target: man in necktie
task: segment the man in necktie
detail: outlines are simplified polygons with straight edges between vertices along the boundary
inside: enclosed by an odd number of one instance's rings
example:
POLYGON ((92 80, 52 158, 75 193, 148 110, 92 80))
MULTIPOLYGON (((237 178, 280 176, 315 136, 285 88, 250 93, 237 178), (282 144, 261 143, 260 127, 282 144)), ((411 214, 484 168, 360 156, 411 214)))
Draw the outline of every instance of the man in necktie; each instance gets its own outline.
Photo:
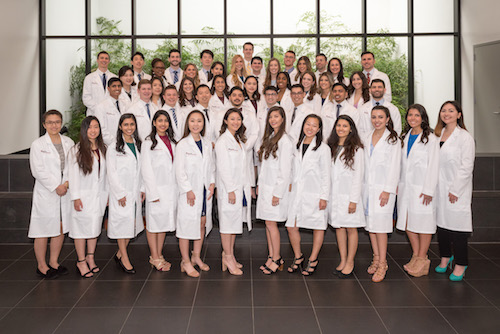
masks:
POLYGON ((95 115, 98 119, 100 123, 102 136, 105 144, 110 146, 115 139, 115 138, 118 127, 119 118, 121 117, 122 112, 126 112, 129 105, 127 100, 120 100, 119 98, 122 91, 122 84, 119 78, 113 77, 108 80, 107 86, 108 95, 95 107, 95 115))
POLYGON ((181 116, 178 107, 178 93, 176 87, 173 85, 169 85, 165 88, 163 96, 165 103, 162 108, 168 112, 173 123, 172 127, 174 131, 175 137, 176 140, 180 140, 183 134, 184 129, 180 127, 181 123, 179 117, 181 116))
POLYGON ((138 84, 140 80, 145 79, 151 80, 151 75, 144 73, 143 68, 145 62, 144 55, 140 52, 135 52, 133 56, 131 58, 131 64, 133 69, 134 75, 134 81, 137 85, 138 84))
POLYGON ((367 79, 369 86, 374 79, 380 79, 384 81, 386 90, 385 99, 386 101, 390 102, 392 98, 391 84, 389 78, 386 73, 381 72, 374 67, 375 63, 375 57, 373 53, 369 51, 364 51, 361 56, 361 64, 363 68, 363 72, 367 79))
POLYGON ((252 73, 251 62, 253 56, 254 50, 254 45, 250 42, 246 42, 243 46, 244 61, 245 65, 246 73, 248 74, 252 73))
POLYGON ((109 54, 105 51, 100 51, 97 57, 97 63, 98 67, 95 71, 88 74, 84 79, 82 95, 82 101, 87 108, 87 115, 95 115, 95 109, 100 102, 106 98, 107 84, 110 79, 117 76, 110 72, 109 73, 108 67, 110 60, 109 54))
POLYGON ((151 130, 151 118, 153 118, 155 111, 152 107, 151 102, 152 90, 152 86, 150 80, 142 79, 138 85, 138 90, 139 99, 129 108, 128 112, 134 114, 136 118, 137 126, 139 137, 143 140, 150 134, 151 130))
POLYGON ((205 84, 207 84, 210 80, 209 75, 210 77, 210 70, 212 65, 213 59, 213 52, 210 50, 206 49, 201 52, 200 56, 200 60, 202 65, 202 69, 199 72, 200 83, 205 84))
POLYGON ((205 133, 204 137, 215 144, 215 135, 214 131, 218 130, 212 128, 212 118, 211 112, 209 107, 209 103, 212 96, 210 93, 210 90, 208 86, 204 84, 200 84, 195 90, 195 96, 198 103, 193 109, 200 110, 204 114, 205 118, 205 133))
POLYGON ((181 79, 182 81, 182 70, 180 69, 181 57, 180 51, 176 49, 172 49, 169 53, 169 58, 170 66, 168 69, 171 75, 172 80, 171 84, 172 82, 175 86, 181 79))
POLYGON ((287 121, 287 133, 291 136, 292 142, 296 143, 300 134, 302 124, 306 116, 313 113, 313 110, 304 104, 304 99, 305 95, 304 88, 301 84, 296 84, 291 87, 291 98, 295 108, 289 111, 293 114, 285 116, 290 118, 290 122, 287 121))

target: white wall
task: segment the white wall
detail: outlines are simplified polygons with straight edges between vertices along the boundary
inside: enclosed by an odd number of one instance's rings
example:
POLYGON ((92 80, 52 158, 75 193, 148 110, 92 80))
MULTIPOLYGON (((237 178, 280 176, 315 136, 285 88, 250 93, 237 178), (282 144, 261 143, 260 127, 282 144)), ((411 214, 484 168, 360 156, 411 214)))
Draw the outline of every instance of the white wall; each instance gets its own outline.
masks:
POLYGON ((474 93, 473 88, 474 78, 473 49, 474 45, 500 40, 500 25, 498 21, 498 14, 500 10, 500 2, 497 0, 462 0, 461 4, 462 36, 462 106, 464 111, 465 123, 468 129, 473 133, 474 125, 473 120, 474 106, 474 93))
POLYGON ((33 140, 37 138, 39 134, 39 90, 38 31, 38 0, 15 0, 4 4, 0 14, 0 44, 2 48, 0 59, 2 66, 2 80, 0 80, 0 113, 1 117, 0 154, 7 154, 28 148, 33 140))

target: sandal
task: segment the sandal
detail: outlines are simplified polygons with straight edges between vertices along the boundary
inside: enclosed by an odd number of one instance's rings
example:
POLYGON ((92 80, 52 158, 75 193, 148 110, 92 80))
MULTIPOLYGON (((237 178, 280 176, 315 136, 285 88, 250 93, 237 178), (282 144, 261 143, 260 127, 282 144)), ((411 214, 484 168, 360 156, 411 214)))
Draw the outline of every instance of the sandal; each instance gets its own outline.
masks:
POLYGON ((377 270, 379 266, 379 261, 377 261, 376 262, 375 257, 379 258, 379 256, 374 254, 373 257, 373 259, 370 265, 367 270, 368 274, 373 275, 377 270))
MULTIPOLYGON (((98 273, 100 270, 98 266, 97 265, 89 270, 93 273, 98 273)), ((87 252, 86 257, 89 256, 94 256, 94 253, 88 253, 87 252)))
POLYGON ((312 261, 310 260, 309 260, 307 265, 305 269, 302 271, 302 275, 305 276, 309 276, 313 275, 319 263, 318 259, 312 261), (315 263, 316 265, 313 266, 311 265, 315 263))
POLYGON ((262 271, 266 270, 265 269, 266 266, 267 268, 267 260, 271 260, 272 262, 272 256, 268 255, 267 259, 265 264, 260 266, 259 269, 262 271))
POLYGON ((198 265, 199 269, 206 272, 210 270, 210 267, 201 260, 200 253, 198 253, 192 252, 191 261, 191 263, 193 266, 198 265), (201 265, 196 262, 196 261, 198 258, 201 264, 201 265))
POLYGON ((380 262, 376 271, 372 277, 372 281, 377 283, 383 281, 386 275, 387 269, 388 271, 388 266, 387 261, 383 261, 385 262, 380 262))
POLYGON ((279 271, 283 271, 284 262, 281 256, 280 258, 274 261, 275 260, 271 261, 277 265, 277 267, 274 271, 271 269, 266 265, 264 265, 264 270, 262 270, 263 274, 267 275, 271 275, 275 273, 279 270, 279 271))
POLYGON ((89 278, 93 277, 93 273, 92 270, 90 270, 84 274, 82 274, 78 266, 78 263, 82 262, 86 262, 86 259, 82 259, 84 260, 77 260, 76 265, 76 269, 78 274, 83 278, 89 278))
POLYGON ((166 267, 166 262, 160 258, 156 259, 153 259, 150 255, 149 260, 150 265, 151 263, 152 268, 154 268, 158 271, 162 272, 167 271, 165 267, 166 267))
POLYGON ((288 272, 290 273, 294 273, 295 272, 299 269, 303 270, 302 269, 302 263, 304 262, 304 258, 303 254, 298 258, 294 258, 292 265, 288 268, 288 272), (298 262, 299 261, 301 262, 298 262))

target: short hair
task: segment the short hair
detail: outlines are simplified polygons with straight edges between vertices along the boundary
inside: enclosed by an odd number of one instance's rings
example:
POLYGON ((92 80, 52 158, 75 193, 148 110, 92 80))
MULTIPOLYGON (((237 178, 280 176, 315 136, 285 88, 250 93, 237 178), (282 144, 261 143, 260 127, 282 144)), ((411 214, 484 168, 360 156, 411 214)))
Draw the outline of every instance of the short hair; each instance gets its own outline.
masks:
POLYGON ((151 63, 151 66, 154 68, 157 63, 160 62, 164 63, 163 60, 162 60, 159 58, 154 58, 151 63))
POLYGON ((267 91, 271 90, 277 93, 278 93, 278 88, 274 86, 268 86, 266 87, 265 87, 263 91, 264 93, 264 95, 267 91))
POLYGON ((237 90, 241 92, 244 96, 244 92, 242 88, 237 86, 235 86, 230 90, 229 95, 232 95, 233 92, 237 90))
POLYGON ((62 113, 55 109, 52 109, 47 111, 42 115, 42 123, 45 123, 46 118, 51 115, 55 115, 59 117, 61 120, 61 122, 63 118, 62 113))
POLYGON ((289 50, 285 52, 285 54, 288 53, 292 53, 296 58, 296 54, 293 50, 289 50))
POLYGON ((300 88, 303 92, 305 91, 303 85, 299 83, 300 84, 295 84, 291 86, 290 90, 292 90, 294 88, 300 88))
POLYGON ((110 57, 108 52, 106 51, 100 51, 97 55, 97 60, 101 54, 105 54, 109 56, 107 57, 110 57))
POLYGON ((333 90, 336 86, 341 86, 347 93, 348 88, 347 87, 344 83, 339 82, 335 83, 332 87, 332 92, 333 90))
POLYGON ((139 52, 140 51, 136 51, 132 56, 131 59, 132 61, 134 57, 138 55, 144 60, 145 59, 143 53, 139 52))
POLYGON ((150 80, 146 79, 141 79, 138 84, 138 89, 140 89, 143 85, 147 84, 152 85, 152 82, 150 80))
POLYGON ((208 85, 204 84, 200 84, 194 91, 194 95, 195 97, 198 93, 199 89, 204 87, 208 89, 210 92, 210 87, 209 89, 208 85))
POLYGON ((177 49, 171 49, 169 52, 169 57, 170 57, 172 53, 179 53, 180 56, 181 52, 177 49))
POLYGON ((213 58, 214 58, 214 54, 211 50, 207 49, 204 49, 200 54, 200 59, 202 58, 204 54, 208 54, 209 55, 213 58))
POLYGON ((164 88, 164 89, 162 93, 162 95, 168 90, 174 90, 178 93, 177 89, 175 85, 170 84, 168 85, 164 88))
POLYGON ((362 57, 367 54, 373 55, 372 56, 374 60, 375 58, 374 54, 370 51, 364 51, 363 53, 362 51, 361 57, 362 57))
POLYGON ((251 49, 254 49, 254 44, 250 42, 247 42, 243 44, 243 48, 247 45, 249 45, 253 48, 251 49))
POLYGON ((385 87, 385 82, 381 79, 377 79, 379 78, 371 80, 370 87, 374 84, 372 83, 382 83, 382 84, 385 89, 386 85, 385 87))
POLYGON ((327 58, 325 54, 324 53, 320 53, 316 55, 316 57, 321 56, 325 58, 326 61, 327 59, 327 58))
POLYGON ((257 56, 253 57, 251 60, 251 64, 253 64, 254 60, 258 60, 262 63, 263 63, 263 59, 261 57, 257 56))
POLYGON ((113 77, 109 79, 107 85, 107 87, 111 87, 111 85, 115 82, 119 82, 121 86, 122 85, 123 85, 121 80, 120 79, 116 77, 113 77))

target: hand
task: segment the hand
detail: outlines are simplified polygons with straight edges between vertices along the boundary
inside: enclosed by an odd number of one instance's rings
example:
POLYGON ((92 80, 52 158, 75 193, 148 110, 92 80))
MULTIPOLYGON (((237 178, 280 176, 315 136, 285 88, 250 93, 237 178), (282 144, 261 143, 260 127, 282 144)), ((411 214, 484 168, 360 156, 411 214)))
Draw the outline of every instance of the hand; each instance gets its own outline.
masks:
POLYGON ((186 195, 187 199, 187 204, 191 206, 194 206, 196 197, 193 191, 188 191, 186 195))
POLYGON ((348 208, 348 213, 351 214, 355 213, 357 205, 356 203, 350 202, 348 208))
POLYGON ((231 204, 235 204, 236 200, 236 196, 234 191, 229 193, 228 194, 228 202, 231 204))
POLYGON ((214 193, 215 185, 213 182, 211 185, 210 183, 209 190, 209 197, 208 195, 207 200, 209 200, 213 197, 214 193))
POLYGON ((290 184, 289 187, 289 192, 293 191, 292 190, 292 184, 290 184))
POLYGON ((390 194, 389 193, 384 191, 384 192, 381 193, 379 197, 380 202, 380 206, 383 207, 388 203, 389 198, 390 194))
POLYGON ((251 197, 254 199, 258 198, 257 197, 256 189, 253 187, 251 189, 251 197))
POLYGON ((122 197, 124 198, 118 200, 119 205, 123 207, 126 205, 126 197, 122 197))
POLYGON ((59 196, 64 196, 67 192, 67 186, 66 188, 65 184, 63 184, 59 185, 56 189, 56 194, 59 196))
POLYGON ((258 197, 258 191, 259 187, 257 186, 256 185, 255 192, 258 197))
POLYGON ((141 192, 141 203, 145 201, 146 197, 145 192, 141 192))
POLYGON ((158 199, 156 200, 151 202, 156 203, 160 202, 160 199, 158 199))
POLYGON ((279 200, 281 200, 277 197, 273 196, 272 199, 272 206, 275 206, 279 205, 279 200))
POLYGON ((424 197, 423 198, 423 204, 427 206, 428 205, 430 204, 432 200, 432 196, 424 195, 426 194, 421 193, 419 197, 420 198, 424 197))
POLYGON ((79 212, 82 211, 83 207, 82 201, 80 199, 76 199, 75 201, 74 199, 74 206, 75 210, 79 212))
POLYGON ((321 210, 325 210, 327 205, 327 201, 322 199, 320 199, 319 204, 319 209, 321 210))
POLYGON ((454 203, 458 201, 458 197, 450 193, 448 194, 450 203, 454 204, 454 203))

